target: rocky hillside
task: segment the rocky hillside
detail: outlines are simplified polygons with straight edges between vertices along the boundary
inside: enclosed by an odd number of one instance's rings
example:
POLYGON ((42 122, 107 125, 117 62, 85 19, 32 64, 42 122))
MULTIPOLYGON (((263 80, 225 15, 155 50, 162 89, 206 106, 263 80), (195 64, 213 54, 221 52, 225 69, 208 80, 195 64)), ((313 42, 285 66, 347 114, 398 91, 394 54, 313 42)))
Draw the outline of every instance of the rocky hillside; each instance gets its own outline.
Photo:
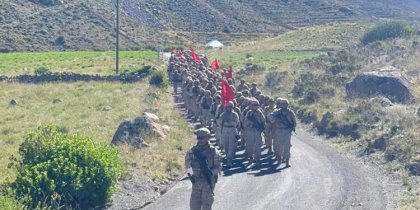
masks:
MULTIPOLYGON (((213 37, 232 38, 246 38, 250 36, 278 34, 298 27, 333 22, 343 22, 361 20, 371 20, 382 18, 420 20, 420 0, 356 0, 352 1, 338 0, 210 0, 120 0, 122 13, 122 48, 154 47, 158 44, 164 45, 168 43, 182 44, 186 42, 201 42, 213 37)), ((4 52, 11 51, 71 50, 104 50, 113 48, 115 37, 115 33, 113 29, 115 22, 115 0, 2 0, 0 4, 0 51, 4 52)))

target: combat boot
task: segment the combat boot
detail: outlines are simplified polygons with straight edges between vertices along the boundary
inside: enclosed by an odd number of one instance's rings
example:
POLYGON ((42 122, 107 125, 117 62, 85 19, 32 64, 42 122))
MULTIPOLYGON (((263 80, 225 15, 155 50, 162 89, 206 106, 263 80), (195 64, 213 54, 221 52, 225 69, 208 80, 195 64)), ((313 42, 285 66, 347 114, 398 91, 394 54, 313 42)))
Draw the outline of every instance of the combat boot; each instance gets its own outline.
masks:
POLYGON ((284 167, 288 168, 292 166, 289 164, 289 159, 287 159, 285 160, 286 166, 284 167))
POLYGON ((253 157, 250 157, 248 163, 248 165, 251 165, 253 162, 253 157))
POLYGON ((282 163, 282 157, 281 156, 277 156, 276 158, 279 165, 282 163))

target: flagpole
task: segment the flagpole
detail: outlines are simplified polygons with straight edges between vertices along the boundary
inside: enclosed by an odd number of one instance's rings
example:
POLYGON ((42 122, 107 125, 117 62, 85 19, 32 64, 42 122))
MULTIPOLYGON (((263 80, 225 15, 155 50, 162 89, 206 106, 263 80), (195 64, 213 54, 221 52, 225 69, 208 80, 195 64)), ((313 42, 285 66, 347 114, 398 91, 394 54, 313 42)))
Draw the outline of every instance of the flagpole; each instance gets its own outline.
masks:
POLYGON ((119 37, 120 29, 119 31, 120 25, 120 19, 119 14, 120 8, 119 10, 120 5, 119 4, 119 0, 116 0, 116 61, 115 65, 116 74, 118 74, 119 70, 119 37))

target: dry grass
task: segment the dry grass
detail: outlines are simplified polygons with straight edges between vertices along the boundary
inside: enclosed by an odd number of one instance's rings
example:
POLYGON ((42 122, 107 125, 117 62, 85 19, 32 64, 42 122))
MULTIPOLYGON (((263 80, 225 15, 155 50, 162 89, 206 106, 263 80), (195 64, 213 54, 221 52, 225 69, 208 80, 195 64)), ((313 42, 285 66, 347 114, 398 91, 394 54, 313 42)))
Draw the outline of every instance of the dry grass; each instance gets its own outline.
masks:
POLYGON ((163 123, 172 127, 169 139, 164 142, 150 141, 150 147, 140 151, 132 151, 127 148, 122 148, 123 155, 127 163, 136 163, 141 170, 154 170, 144 174, 166 174, 166 168, 158 166, 161 164, 170 169, 170 174, 177 173, 185 150, 191 143, 188 138, 191 133, 184 119, 178 112, 174 111, 174 104, 168 89, 158 90, 149 86, 147 81, 139 83, 131 84, 109 83, 86 83, 82 82, 65 84, 61 83, 38 85, 8 84, 0 83, 0 103, 0 143, 3 153, 0 157, 0 183, 8 182, 13 179, 13 171, 7 169, 8 159, 11 155, 16 154, 19 145, 27 133, 42 125, 53 123, 72 133, 77 133, 91 137, 98 141, 110 142, 120 122, 124 119, 132 119, 140 115, 144 111, 151 108, 157 111, 157 115, 162 118, 163 123), (14 107, 7 104, 13 99, 17 100, 18 105, 14 107), (52 103, 56 99, 62 100, 58 103, 52 103))

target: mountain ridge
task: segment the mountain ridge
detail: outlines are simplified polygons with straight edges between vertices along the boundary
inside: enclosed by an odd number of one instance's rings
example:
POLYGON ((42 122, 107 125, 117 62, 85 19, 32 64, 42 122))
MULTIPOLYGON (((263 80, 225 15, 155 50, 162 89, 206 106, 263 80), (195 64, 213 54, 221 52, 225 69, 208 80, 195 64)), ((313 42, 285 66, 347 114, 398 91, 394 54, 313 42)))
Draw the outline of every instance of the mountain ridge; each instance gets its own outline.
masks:
MULTIPOLYGON (((404 19, 418 22, 420 18, 420 0, 388 0, 384 1, 376 0, 355 0, 350 2, 343 0, 266 0, 262 1, 250 0, 121 0, 121 31, 122 35, 121 44, 123 49, 150 48, 159 45, 200 43, 211 38, 229 39, 235 37, 247 38, 247 34, 278 34, 301 27, 337 22, 370 21, 380 19, 404 19)), ((115 2, 108 0, 99 1, 87 0, 5 0, 0 3, 0 52, 21 51, 71 50, 108 50, 113 48, 115 41, 115 2)))

